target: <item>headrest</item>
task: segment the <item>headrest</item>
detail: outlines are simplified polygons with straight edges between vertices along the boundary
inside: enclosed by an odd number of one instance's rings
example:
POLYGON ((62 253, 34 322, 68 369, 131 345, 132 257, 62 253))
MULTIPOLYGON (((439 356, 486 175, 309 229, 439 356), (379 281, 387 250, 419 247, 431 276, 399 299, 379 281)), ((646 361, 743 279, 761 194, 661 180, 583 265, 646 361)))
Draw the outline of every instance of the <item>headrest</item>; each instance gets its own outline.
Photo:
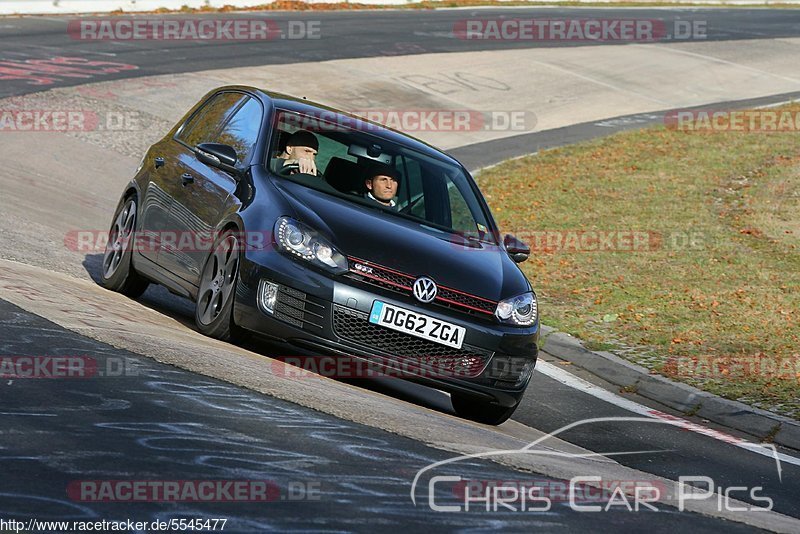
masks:
POLYGON ((328 184, 340 192, 360 195, 366 192, 363 169, 356 163, 339 157, 332 157, 329 162, 325 170, 324 177, 328 184))

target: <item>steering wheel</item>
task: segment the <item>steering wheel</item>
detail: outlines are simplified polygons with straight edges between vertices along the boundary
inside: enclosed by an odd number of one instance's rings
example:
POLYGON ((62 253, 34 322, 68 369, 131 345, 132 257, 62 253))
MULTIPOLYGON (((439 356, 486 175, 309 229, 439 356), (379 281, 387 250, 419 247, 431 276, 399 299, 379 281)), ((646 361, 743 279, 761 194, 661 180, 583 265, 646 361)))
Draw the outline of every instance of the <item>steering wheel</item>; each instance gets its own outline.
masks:
MULTIPOLYGON (((300 167, 299 163, 290 163, 280 167, 276 172, 280 177, 286 177, 295 174, 308 174, 306 173, 300 173, 300 167)), ((316 170, 316 176, 321 177, 323 176, 319 169, 316 170)))

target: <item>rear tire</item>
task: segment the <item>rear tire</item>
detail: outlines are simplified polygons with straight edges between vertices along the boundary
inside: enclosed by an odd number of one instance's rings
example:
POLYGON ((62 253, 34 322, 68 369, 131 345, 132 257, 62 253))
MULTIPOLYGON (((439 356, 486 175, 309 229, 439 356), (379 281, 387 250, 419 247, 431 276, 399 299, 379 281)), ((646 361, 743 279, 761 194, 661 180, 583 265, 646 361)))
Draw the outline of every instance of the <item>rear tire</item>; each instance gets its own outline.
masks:
POLYGON ((514 412, 520 403, 518 401, 513 407, 504 407, 493 404, 486 401, 477 400, 471 397, 457 394, 451 394, 451 401, 458 416, 467 419, 481 423, 491 425, 498 425, 506 421, 514 412))
POLYGON ((114 215, 102 261, 100 277, 100 284, 107 289, 121 293, 131 298, 138 298, 147 288, 150 282, 135 271, 131 261, 133 248, 135 243, 135 233, 137 213, 136 195, 132 195, 125 200, 114 215))

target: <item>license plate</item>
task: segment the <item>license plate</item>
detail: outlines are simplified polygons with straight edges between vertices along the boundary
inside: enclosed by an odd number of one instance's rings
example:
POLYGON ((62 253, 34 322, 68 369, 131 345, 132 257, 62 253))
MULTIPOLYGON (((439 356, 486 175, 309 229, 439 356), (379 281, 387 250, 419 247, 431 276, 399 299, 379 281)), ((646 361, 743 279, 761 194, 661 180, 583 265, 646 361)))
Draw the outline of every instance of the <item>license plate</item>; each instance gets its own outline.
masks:
POLYGON ((461 348, 466 332, 464 327, 445 322, 426 315, 375 300, 369 318, 369 322, 454 348, 461 348))

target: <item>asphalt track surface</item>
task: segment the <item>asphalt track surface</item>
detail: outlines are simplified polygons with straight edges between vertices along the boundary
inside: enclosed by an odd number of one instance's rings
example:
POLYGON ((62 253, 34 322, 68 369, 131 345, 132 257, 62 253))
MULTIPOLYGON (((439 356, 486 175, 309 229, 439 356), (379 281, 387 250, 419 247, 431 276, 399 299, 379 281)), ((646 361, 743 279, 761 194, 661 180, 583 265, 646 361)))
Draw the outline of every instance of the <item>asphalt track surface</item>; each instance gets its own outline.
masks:
MULTIPOLYGON (((555 502, 548 512, 509 513, 478 508, 458 514, 434 512, 424 502, 415 507, 408 497, 416 470, 453 456, 408 439, 336 418, 159 363, 72 333, 0 300, 0 325, 3 331, 2 353, 21 356, 82 354, 96 362, 99 374, 125 368, 124 376, 106 376, 101 379, 15 380, 3 387, 1 464, 3 468, 0 517, 20 520, 121 521, 167 521, 184 518, 228 518, 224 532, 309 531, 366 531, 376 527, 421 531, 431 528, 479 530, 565 529, 590 531, 596 523, 595 514, 572 513, 567 502, 555 502), (95 485, 81 493, 79 484, 99 480, 154 481, 264 481, 270 489, 264 501, 151 503, 145 502, 94 502, 102 490, 95 485)), ((620 532, 669 532, 679 527, 693 532, 748 531, 745 526, 661 507, 658 512, 632 513, 619 506, 603 514, 603 521, 620 532)), ((555 484, 554 479, 516 472, 493 463, 473 460, 441 468, 436 475, 457 475, 466 480, 535 480, 540 484, 555 484)), ((458 505, 455 483, 437 485, 436 504, 458 505)), ((605 505, 606 499, 579 502, 605 505)))
MULTIPOLYGON (((537 47, 570 46, 625 46, 625 42, 555 41, 550 42, 463 39, 453 36, 454 27, 464 19, 531 18, 621 18, 661 20, 667 29, 674 26, 674 21, 702 21, 706 24, 704 41, 716 41, 797 37, 800 11, 732 9, 707 10, 685 9, 588 9, 531 8, 527 9, 442 10, 419 12, 405 10, 358 12, 293 12, 222 14, 222 18, 264 18, 273 21, 282 35, 289 35, 289 21, 318 22, 320 39, 275 39, 267 41, 235 41, 81 40, 76 33, 68 33, 70 21, 80 17, 0 17, 1 46, 0 67, 19 68, 18 63, 58 56, 76 57, 134 65, 137 69, 97 75, 101 80, 258 65, 325 61, 336 59, 537 47)), ((90 81, 84 78, 59 77, 55 72, 53 81, 41 83, 0 70, 0 97, 18 95, 58 86, 76 85, 90 81)), ((212 18, 214 15, 189 15, 193 18, 212 18)))
MULTIPOLYGON (((406 439, 344 421, 132 355, 67 331, 0 301, 4 354, 91 354, 100 359, 110 355, 131 359, 141 371, 138 376, 92 381, 18 380, 3 387, 2 460, 4 476, 0 500, 0 516, 41 517, 42 502, 48 502, 55 518, 186 517, 192 513, 235 516, 234 531, 341 528, 358 531, 379 518, 389 527, 421 529, 433 523, 444 528, 592 528, 598 519, 592 514, 572 514, 563 506, 544 514, 519 518, 504 514, 433 514, 425 507, 413 507, 408 499, 408 484, 416 469, 449 455, 406 439), (271 479, 285 494, 291 482, 320 483, 322 500, 251 505, 237 503, 233 515, 228 504, 194 505, 80 503, 65 497, 65 487, 74 480, 115 478, 148 479, 271 479)), ((529 43, 469 41, 444 37, 471 10, 426 12, 422 23, 416 13, 405 12, 230 15, 322 21, 325 39, 260 43, 171 43, 167 52, 159 42, 83 42, 66 37, 67 18, 33 17, 0 19, 2 47, 0 66, 60 55, 138 65, 138 69, 87 78, 60 77, 40 85, 4 73, 0 79, 0 97, 106 79, 241 66, 414 53, 444 52, 533 46, 529 43)), ((761 486, 778 512, 800 518, 800 468, 784 464, 780 478, 774 461, 705 436, 666 426, 630 423, 597 423, 564 433, 563 439, 597 452, 660 451, 615 457, 622 464, 672 479, 682 475, 709 476, 720 486, 761 486)), ((514 420, 549 433, 586 417, 629 416, 631 412, 537 373, 514 420)), ((701 18, 709 21, 709 40, 798 37, 799 11, 755 10, 624 10, 629 18, 701 18)), ((587 124, 452 150, 472 168, 489 163, 478 156, 490 147, 545 148, 645 124, 653 120, 644 114, 621 119, 612 125, 587 124)), ((603 513, 602 522, 615 529, 664 531, 682 528, 735 531, 738 525, 668 511, 660 514, 603 513)), ((519 478, 519 474, 490 463, 477 462, 457 474, 490 479, 519 478)), ((560 10, 480 10, 479 16, 559 16, 560 10)), ((369 387, 441 409, 432 399, 370 383, 369 387)), ((171 297, 165 314, 185 318, 190 308, 178 297, 171 297)), ((570 10, 570 16, 604 17, 615 10, 570 10)), ((761 505, 739 492, 738 499, 761 505)))
MULTIPOLYGON (((469 40, 454 36, 453 30, 466 19, 604 19, 619 18, 661 21, 667 29, 677 23, 703 22, 703 39, 660 39, 655 42, 723 42, 733 40, 792 38, 800 35, 800 10, 746 9, 592 9, 530 8, 524 9, 437 10, 424 12, 423 18, 411 11, 241 13, 216 15, 226 19, 265 18, 286 37, 290 32, 289 24, 305 24, 320 39, 274 39, 266 41, 82 40, 74 30, 75 23, 87 17, 0 17, 0 97, 19 96, 58 87, 65 87, 100 81, 165 74, 262 65, 313 62, 354 58, 545 47, 626 46, 625 42, 469 40), (77 58, 78 63, 64 64, 79 70, 60 69, 52 64, 52 58, 77 58)), ((620 117, 611 124, 607 121, 573 125, 454 148, 451 152, 469 169, 481 168, 510 158, 662 121, 665 110, 620 117)), ((772 103, 799 97, 800 92, 721 104, 734 108, 772 103)), ((143 16, 134 17, 212 19, 214 15, 143 16)))

